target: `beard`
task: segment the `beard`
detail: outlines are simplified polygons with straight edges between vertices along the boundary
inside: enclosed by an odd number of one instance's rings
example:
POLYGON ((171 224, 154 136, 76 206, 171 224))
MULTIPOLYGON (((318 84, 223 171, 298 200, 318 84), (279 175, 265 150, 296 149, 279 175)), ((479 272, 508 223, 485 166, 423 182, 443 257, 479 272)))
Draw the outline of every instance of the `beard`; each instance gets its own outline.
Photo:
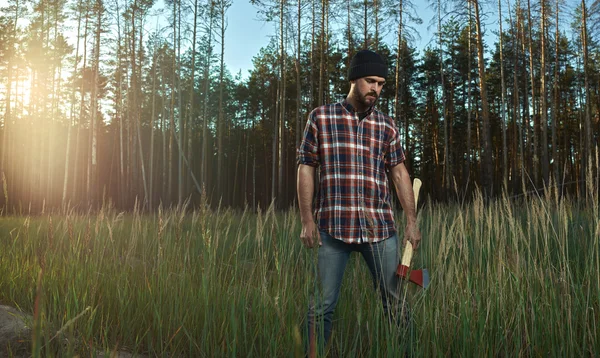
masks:
POLYGON ((359 105, 363 106, 365 110, 373 106, 377 101, 378 97, 377 93, 372 91, 367 93, 363 95, 358 89, 357 87, 354 87, 353 92, 353 96, 357 101, 359 105), (372 98, 367 98, 370 97, 372 98))

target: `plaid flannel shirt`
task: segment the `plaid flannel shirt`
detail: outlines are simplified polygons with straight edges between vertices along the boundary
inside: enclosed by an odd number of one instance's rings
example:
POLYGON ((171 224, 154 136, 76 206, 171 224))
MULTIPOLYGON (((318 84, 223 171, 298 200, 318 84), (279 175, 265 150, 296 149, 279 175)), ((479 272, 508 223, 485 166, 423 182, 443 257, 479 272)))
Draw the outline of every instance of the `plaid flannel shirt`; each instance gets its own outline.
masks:
POLYGON ((405 155, 400 143, 399 133, 392 118, 371 107, 365 118, 361 119, 350 104, 345 101, 318 107, 310 113, 304 132, 302 142, 298 150, 298 163, 320 168, 318 193, 315 210, 319 229, 325 231, 335 238, 350 243, 378 242, 391 236, 396 232, 394 223, 390 192, 386 171, 405 160, 405 155))

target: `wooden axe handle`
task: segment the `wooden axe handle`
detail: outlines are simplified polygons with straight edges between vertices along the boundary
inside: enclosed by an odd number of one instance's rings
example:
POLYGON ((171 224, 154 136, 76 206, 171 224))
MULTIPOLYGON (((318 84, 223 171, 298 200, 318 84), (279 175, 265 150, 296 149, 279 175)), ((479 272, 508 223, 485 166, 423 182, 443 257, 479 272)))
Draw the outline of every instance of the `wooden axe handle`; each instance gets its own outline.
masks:
POLYGON ((415 205, 415 212, 417 211, 417 207, 420 189, 422 185, 422 181, 418 178, 415 178, 413 182, 414 203, 415 205))
MULTIPOLYGON (((411 242, 407 241, 405 246, 404 251, 401 262, 400 264, 409 268, 411 263, 413 254, 413 247, 411 242)), ((418 201, 420 189, 422 185, 422 181, 416 177, 413 182, 413 190, 414 196, 415 211, 416 213, 418 201)))
POLYGON ((410 267, 411 261, 412 261, 413 251, 413 247, 410 241, 407 241, 404 250, 401 262, 401 265, 408 267, 410 267))

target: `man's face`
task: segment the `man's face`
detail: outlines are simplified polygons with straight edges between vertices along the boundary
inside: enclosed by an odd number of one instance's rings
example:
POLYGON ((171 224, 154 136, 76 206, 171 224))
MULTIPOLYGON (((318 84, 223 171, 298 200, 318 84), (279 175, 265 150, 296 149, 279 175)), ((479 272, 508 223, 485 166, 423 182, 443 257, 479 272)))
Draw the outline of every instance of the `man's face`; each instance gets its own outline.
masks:
POLYGON ((365 109, 369 108, 375 104, 378 98, 385 83, 385 79, 381 77, 375 76, 366 76, 352 81, 354 84, 352 92, 353 97, 357 100, 359 104, 365 107, 365 109))

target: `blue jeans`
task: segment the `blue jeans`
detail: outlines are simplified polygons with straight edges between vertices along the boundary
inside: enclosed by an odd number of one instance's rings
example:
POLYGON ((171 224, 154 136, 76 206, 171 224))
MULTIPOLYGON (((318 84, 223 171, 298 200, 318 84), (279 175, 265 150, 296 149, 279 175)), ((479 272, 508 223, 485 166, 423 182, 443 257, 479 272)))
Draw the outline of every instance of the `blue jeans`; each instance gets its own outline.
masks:
POLYGON ((332 237, 327 233, 320 231, 322 244, 319 248, 317 269, 319 292, 311 297, 307 317, 307 333, 308 341, 305 348, 308 354, 310 342, 316 339, 317 351, 322 355, 331 335, 333 314, 338 301, 342 281, 345 269, 351 253, 355 250, 362 255, 372 275, 374 285, 381 295, 384 311, 388 319, 393 320, 396 325, 408 324, 408 307, 404 304, 404 320, 399 318, 403 304, 399 288, 401 284, 395 273, 399 263, 398 244, 397 235, 376 243, 349 244, 332 237))

